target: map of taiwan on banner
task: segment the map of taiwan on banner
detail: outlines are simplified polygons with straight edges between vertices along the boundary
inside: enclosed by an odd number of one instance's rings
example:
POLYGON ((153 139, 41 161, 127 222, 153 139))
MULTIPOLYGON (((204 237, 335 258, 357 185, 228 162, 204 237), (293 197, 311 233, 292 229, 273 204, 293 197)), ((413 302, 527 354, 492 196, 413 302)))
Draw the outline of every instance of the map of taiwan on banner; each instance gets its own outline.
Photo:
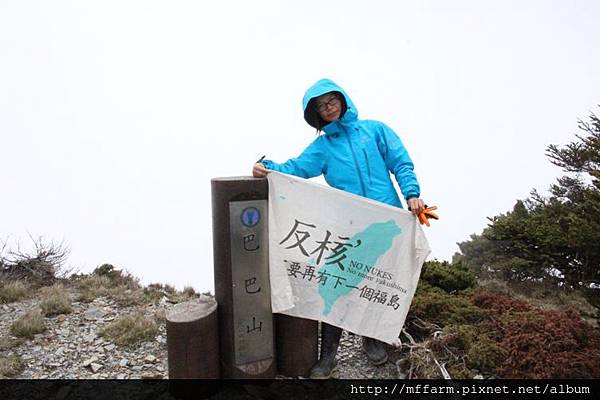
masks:
POLYGON ((272 308, 274 312, 326 322, 357 334, 376 338, 392 345, 397 341, 417 286, 422 265, 431 250, 418 221, 410 212, 342 191, 276 172, 270 172, 268 176, 269 186, 269 250, 272 308))

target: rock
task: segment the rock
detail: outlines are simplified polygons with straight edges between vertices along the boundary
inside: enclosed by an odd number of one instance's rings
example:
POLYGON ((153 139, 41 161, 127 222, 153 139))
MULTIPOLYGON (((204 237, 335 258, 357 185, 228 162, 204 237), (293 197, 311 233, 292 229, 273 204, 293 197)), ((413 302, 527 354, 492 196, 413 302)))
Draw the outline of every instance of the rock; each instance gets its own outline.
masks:
POLYGON ((115 345, 111 343, 112 344, 105 345, 104 348, 106 351, 113 351, 116 347, 115 345))
POLYGON ((96 336, 96 334, 92 332, 92 333, 83 336, 83 341, 87 343, 93 342, 96 336))
POLYGON ((64 322, 67 318, 67 316, 63 314, 61 314, 56 317, 56 321, 60 323, 64 322))
POLYGON ((146 372, 148 373, 143 373, 141 377, 143 379, 163 379, 163 375, 158 373, 146 372))
POLYGON ((95 361, 99 361, 98 357, 96 357, 94 356, 84 361, 82 364, 83 367, 87 367, 91 365, 91 364, 97 362, 95 361))
POLYGON ((95 307, 90 308, 84 312, 84 318, 89 321, 95 321, 102 318, 105 314, 105 312, 99 308, 95 307))
POLYGON ((126 367, 129 363, 130 362, 126 359, 121 359, 119 362, 119 366, 122 367, 126 367))
POLYGON ((95 373, 102 368, 102 365, 97 363, 91 363, 90 365, 91 371, 95 373))
POLYGON ((154 363, 156 361, 156 357, 152 355, 149 355, 145 357, 144 360, 145 361, 150 363, 154 363))
POLYGON ((119 374, 116 379, 126 379, 127 377, 127 375, 125 374, 119 374))
POLYGON ((132 370, 137 372, 142 371, 143 367, 142 369, 142 366, 137 365, 135 366, 134 366, 131 368, 132 370))

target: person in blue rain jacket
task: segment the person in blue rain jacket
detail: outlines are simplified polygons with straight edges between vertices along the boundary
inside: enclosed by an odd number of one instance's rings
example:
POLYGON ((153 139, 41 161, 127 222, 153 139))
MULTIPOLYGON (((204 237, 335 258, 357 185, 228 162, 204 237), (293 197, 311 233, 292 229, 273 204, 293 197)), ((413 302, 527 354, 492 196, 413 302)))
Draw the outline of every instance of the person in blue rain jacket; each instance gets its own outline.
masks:
MULTIPOLYGON (((342 88, 329 79, 321 79, 307 90, 303 98, 304 120, 321 134, 297 157, 280 164, 268 159, 255 163, 253 169, 253 177, 265 177, 270 170, 306 178, 311 178, 323 174, 326 181, 330 186, 371 199, 402 208, 402 204, 392 182, 391 173, 395 176, 401 191, 412 213, 416 216, 426 208, 420 196, 420 189, 414 170, 414 165, 406 149, 395 132, 383 123, 375 120, 362 120, 358 118, 358 112, 353 102, 342 88)), ((321 353, 319 362, 311 369, 311 378, 329 378, 334 373, 336 364, 335 359, 342 329, 322 322, 321 333, 321 353)), ((384 364, 388 357, 382 342, 363 336, 363 348, 371 362, 376 365, 384 364)))

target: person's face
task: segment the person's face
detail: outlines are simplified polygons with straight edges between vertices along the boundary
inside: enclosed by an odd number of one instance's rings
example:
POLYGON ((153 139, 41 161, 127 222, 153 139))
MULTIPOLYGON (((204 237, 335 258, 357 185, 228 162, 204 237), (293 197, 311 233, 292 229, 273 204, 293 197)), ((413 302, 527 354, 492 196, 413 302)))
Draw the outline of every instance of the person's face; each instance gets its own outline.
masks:
POLYGON ((337 94, 331 93, 327 93, 317 98, 316 103, 317 110, 322 119, 328 123, 336 120, 340 118, 341 113, 342 109, 342 104, 337 94))

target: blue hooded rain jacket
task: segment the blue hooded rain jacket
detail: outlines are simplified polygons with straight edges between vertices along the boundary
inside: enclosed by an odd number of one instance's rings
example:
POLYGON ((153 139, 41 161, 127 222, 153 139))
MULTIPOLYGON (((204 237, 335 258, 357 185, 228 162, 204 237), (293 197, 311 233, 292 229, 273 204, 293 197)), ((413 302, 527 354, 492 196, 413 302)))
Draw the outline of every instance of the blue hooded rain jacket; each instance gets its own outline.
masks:
POLYGON ((345 91, 332 81, 327 79, 322 79, 308 89, 303 98, 304 118, 310 125, 325 132, 314 140, 300 155, 281 164, 268 160, 262 161, 266 168, 272 170, 305 178, 315 177, 323 174, 326 181, 332 187, 398 207, 402 207, 400 200, 391 180, 390 173, 394 174, 405 199, 420 196, 420 188, 413 170, 413 164, 402 142, 392 129, 379 121, 358 119, 358 111, 345 91), (341 118, 325 125, 321 126, 324 121, 320 119, 313 105, 316 98, 330 92, 336 92, 344 98, 341 118))

